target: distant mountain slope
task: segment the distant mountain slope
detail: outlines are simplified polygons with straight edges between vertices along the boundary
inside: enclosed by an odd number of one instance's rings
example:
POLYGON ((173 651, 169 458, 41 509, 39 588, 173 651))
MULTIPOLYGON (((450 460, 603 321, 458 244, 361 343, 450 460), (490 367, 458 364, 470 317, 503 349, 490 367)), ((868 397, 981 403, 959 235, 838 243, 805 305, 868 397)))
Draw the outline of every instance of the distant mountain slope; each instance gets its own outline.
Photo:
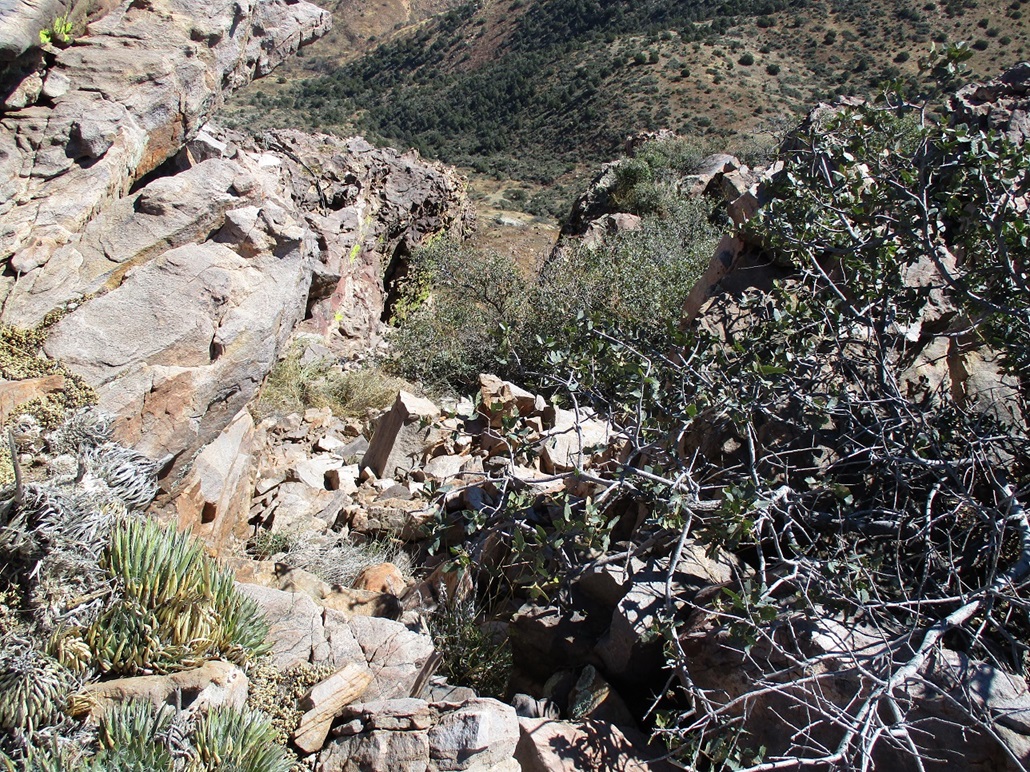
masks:
POLYGON ((1027 21, 1021 0, 948 0, 915 4, 906 0, 725 0, 485 0, 462 5, 342 66, 328 66, 332 52, 312 52, 325 72, 302 82, 283 83, 275 93, 253 93, 237 104, 232 118, 257 126, 289 123, 365 133, 381 141, 418 148, 423 154, 504 176, 548 182, 577 164, 610 157, 626 134, 645 129, 670 128, 685 134, 746 135, 781 124, 813 101, 839 93, 866 95, 885 79, 914 76, 918 60, 935 42, 967 40, 977 49, 970 63, 975 73, 988 75, 1028 55, 1027 21))

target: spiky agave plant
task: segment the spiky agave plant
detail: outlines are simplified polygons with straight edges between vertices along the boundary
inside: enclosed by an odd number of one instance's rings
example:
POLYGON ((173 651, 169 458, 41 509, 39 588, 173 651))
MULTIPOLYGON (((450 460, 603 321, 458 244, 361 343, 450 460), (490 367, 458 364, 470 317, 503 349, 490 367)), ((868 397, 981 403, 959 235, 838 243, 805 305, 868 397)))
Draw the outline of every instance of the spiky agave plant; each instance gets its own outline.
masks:
POLYGON ((82 635, 94 655, 94 663, 101 671, 123 674, 146 672, 168 672, 197 666, 207 659, 222 656, 240 665, 268 649, 265 640, 269 628, 255 602, 237 593, 231 574, 220 570, 192 537, 149 521, 126 519, 115 528, 99 563, 121 587, 121 594, 82 635))
POLYGON ((239 772, 289 772, 295 759, 281 746, 275 743, 276 733, 270 721, 261 713, 245 708, 241 709, 219 707, 213 709, 199 719, 193 733, 194 756, 188 767, 189 772, 213 772, 217 770, 233 770, 239 772))

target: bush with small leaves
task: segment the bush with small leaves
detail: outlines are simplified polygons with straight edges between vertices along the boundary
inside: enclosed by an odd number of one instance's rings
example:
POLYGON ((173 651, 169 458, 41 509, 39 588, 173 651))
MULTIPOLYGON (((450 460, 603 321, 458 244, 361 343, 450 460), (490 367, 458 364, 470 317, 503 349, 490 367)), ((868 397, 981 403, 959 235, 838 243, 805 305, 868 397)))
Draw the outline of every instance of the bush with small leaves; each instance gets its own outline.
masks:
POLYGON ((459 601, 444 599, 428 620, 430 633, 438 650, 443 656, 441 672, 451 683, 471 687, 482 696, 504 699, 507 691, 508 681, 512 668, 512 655, 507 637, 498 640, 484 629, 484 615, 472 600, 459 601))

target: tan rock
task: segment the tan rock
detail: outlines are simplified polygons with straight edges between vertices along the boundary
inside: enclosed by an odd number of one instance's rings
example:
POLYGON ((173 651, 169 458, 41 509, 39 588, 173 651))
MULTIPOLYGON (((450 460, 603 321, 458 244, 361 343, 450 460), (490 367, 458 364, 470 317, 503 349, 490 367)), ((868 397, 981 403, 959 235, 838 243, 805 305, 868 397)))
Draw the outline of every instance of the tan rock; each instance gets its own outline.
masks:
POLYGON ((455 477, 461 472, 465 464, 469 460, 467 456, 453 455, 443 455, 432 458, 427 462, 422 471, 427 476, 440 481, 445 481, 455 477))
POLYGON ((147 700, 156 706, 181 704, 189 707, 189 711, 201 711, 220 706, 242 707, 246 701, 248 692, 248 679, 241 669, 226 661, 208 661, 198 668, 169 675, 141 676, 87 684, 70 700, 77 717, 88 716, 94 720, 103 715, 110 706, 132 699, 147 700))
POLYGON ((397 621, 374 616, 355 616, 350 619, 348 625, 374 675, 374 680, 366 695, 366 699, 390 699, 409 696, 418 679, 423 667, 436 650, 430 636, 413 632, 397 621))
POLYGON ((429 730, 430 755, 439 769, 456 770, 501 769, 506 765, 510 766, 520 737, 519 722, 514 708, 495 699, 485 698, 475 698, 441 714, 434 727, 429 730))
POLYGON ((590 222, 587 227, 581 241, 583 246, 590 248, 596 248, 615 235, 636 230, 640 227, 642 220, 639 216, 620 212, 606 214, 590 222))
POLYGON ((353 616, 378 616, 393 617, 399 612, 398 600, 390 594, 329 584, 310 572, 281 563, 235 559, 227 561, 227 565, 233 570, 237 581, 249 585, 257 585, 292 594, 300 594, 309 598, 320 607, 333 611, 337 619, 348 619, 353 616))
POLYGON ((352 529, 370 533, 382 533, 404 540, 416 540, 424 536, 423 527, 432 519, 432 512, 423 501, 395 499, 388 499, 369 506, 367 512, 367 520, 360 530, 356 521, 352 521, 352 529))
POLYGON ((557 408, 554 429, 550 432, 541 449, 541 467, 544 472, 553 474, 570 471, 577 468, 587 468, 604 454, 612 437, 612 429, 607 422, 581 415, 577 416, 575 412, 557 408))
POLYGON ((391 410, 379 420, 361 463, 362 467, 368 467, 379 477, 396 478, 421 466, 426 450, 434 445, 442 436, 441 431, 433 429, 432 422, 440 416, 441 410, 429 400, 417 397, 405 391, 400 391, 391 410))
POLYGON ((181 493, 175 500, 179 528, 204 539, 216 553, 229 546, 230 538, 246 539, 250 531, 249 520, 257 448, 254 423, 248 411, 244 410, 226 427, 218 437, 199 454, 191 469, 181 493))
POLYGON ((326 490, 328 486, 328 477, 331 471, 340 469, 343 465, 342 459, 336 457, 324 455, 318 455, 306 459, 295 465, 295 474, 300 481, 318 490, 326 490))
POLYGON ((385 617, 392 618, 397 616, 399 609, 398 600, 391 594, 383 593, 334 585, 328 593, 318 601, 324 608, 336 611, 348 618, 357 617, 385 617))
POLYGON ((300 664, 321 662, 328 659, 329 651, 324 632, 321 609, 308 594, 296 593, 250 584, 237 584, 238 590, 255 601, 270 625, 268 639, 272 644, 270 656, 275 665, 283 669, 300 664))
POLYGON ((504 381, 496 376, 488 374, 480 374, 479 379, 481 400, 479 413, 489 420, 490 426, 494 428, 501 428, 503 417, 514 415, 517 410, 519 416, 526 417, 536 412, 538 398, 526 390, 510 382, 504 381))
POLYGON ((381 593, 387 593, 398 596, 403 592, 406 586, 406 582, 402 574, 396 565, 390 562, 386 562, 366 568, 357 576, 353 583, 355 589, 381 593))
POLYGON ((300 702, 300 707, 306 710, 293 736, 294 743, 302 750, 308 753, 313 753, 322 747, 332 722, 345 706, 361 697, 372 681, 373 677, 368 667, 362 663, 350 663, 325 680, 313 686, 300 702))
POLYGON ((53 392, 63 389, 65 384, 65 379, 63 375, 53 375, 37 378, 31 378, 14 381, 0 381, 0 425, 4 425, 11 413, 20 405, 53 392))
MULTIPOLYGON (((5 115, 0 140, 10 161, 0 164, 0 222, 0 260, 37 241, 65 244, 110 200, 176 153, 231 93, 274 67, 303 44, 327 32, 332 21, 328 13, 305 1, 290 3, 283 0, 242 5, 238 16, 217 3, 170 0, 159 13, 148 4, 128 4, 91 26, 88 35, 56 54, 47 79, 63 77, 66 81, 52 105, 38 105, 5 115), (127 77, 128 73, 147 73, 147 77, 127 77)), ((42 8, 59 7, 63 3, 18 0, 42 8)), ((44 27, 62 12, 42 13, 44 27)))

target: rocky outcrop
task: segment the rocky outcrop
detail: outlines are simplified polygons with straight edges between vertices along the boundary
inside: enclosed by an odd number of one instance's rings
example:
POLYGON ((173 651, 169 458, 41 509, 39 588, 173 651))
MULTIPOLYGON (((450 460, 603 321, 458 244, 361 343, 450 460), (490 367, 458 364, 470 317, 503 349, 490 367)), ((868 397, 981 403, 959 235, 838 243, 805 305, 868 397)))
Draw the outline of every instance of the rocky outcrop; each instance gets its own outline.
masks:
POLYGON ((948 102, 953 124, 967 124, 983 129, 992 129, 1001 133, 1016 145, 1023 145, 1030 137, 1030 62, 1022 62, 1004 73, 1000 78, 980 84, 971 84, 960 89, 948 102))
POLYGON ((336 730, 338 737, 321 752, 315 769, 321 772, 346 772, 399 770, 452 772, 517 772, 521 767, 513 758, 519 737, 519 727, 514 708, 494 700, 474 698, 458 704, 431 703, 418 699, 397 699, 355 704, 345 709, 340 717, 346 722, 336 730))
POLYGON ((45 101, 4 115, 0 121, 0 259, 13 259, 12 267, 23 273, 46 263, 59 246, 70 243, 109 201, 124 194, 134 182, 176 154, 233 91, 272 70, 301 45, 323 34, 331 26, 329 14, 308 2, 280 0, 200 4, 183 0, 164 0, 151 4, 126 3, 91 26, 87 35, 56 55, 42 77, 41 95, 45 101))
POLYGON ((403 274, 406 256, 430 236, 449 228, 465 233, 473 222, 461 179, 444 167, 363 142, 281 131, 254 140, 200 124, 240 85, 268 71, 300 45, 326 31, 328 15, 308 3, 273 0, 207 10, 165 2, 160 9, 127 4, 95 24, 75 46, 57 53, 44 71, 43 101, 0 118, 0 187, 7 193, 0 204, 0 250, 13 269, 3 288, 2 322, 22 327, 35 326, 53 309, 73 309, 50 333, 46 354, 64 362, 98 391, 101 409, 115 417, 118 438, 155 458, 167 459, 165 489, 190 492, 176 504, 178 520, 219 543, 229 537, 250 507, 248 486, 255 471, 248 460, 254 429, 234 420, 251 400, 288 339, 301 323, 344 355, 368 349, 379 331, 392 279, 403 274), (201 449, 219 440, 185 479, 182 472, 201 449), (142 71, 148 76, 126 82, 127 71, 142 71))

